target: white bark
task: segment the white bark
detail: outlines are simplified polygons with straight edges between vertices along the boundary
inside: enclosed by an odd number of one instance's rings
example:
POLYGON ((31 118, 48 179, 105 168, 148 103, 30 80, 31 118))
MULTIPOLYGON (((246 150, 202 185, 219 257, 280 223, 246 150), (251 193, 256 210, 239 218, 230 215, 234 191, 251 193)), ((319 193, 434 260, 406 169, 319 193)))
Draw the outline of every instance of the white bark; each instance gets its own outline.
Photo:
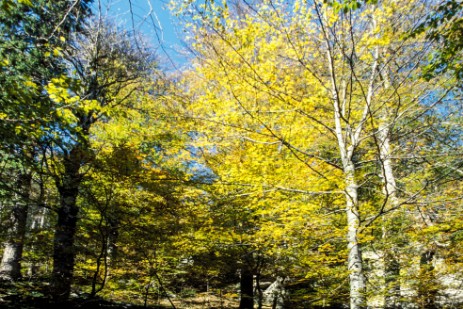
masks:
POLYGON ((29 198, 31 187, 31 176, 28 172, 24 174, 19 174, 16 183, 18 192, 14 194, 13 205, 14 203, 10 219, 11 223, 11 227, 8 232, 8 239, 3 243, 4 250, 0 266, 0 278, 13 281, 18 280, 21 276, 21 263, 25 238, 27 217, 29 208, 29 198))
POLYGON ((361 249, 358 240, 358 235, 361 221, 359 213, 358 186, 355 177, 355 166, 353 158, 356 148, 360 143, 365 125, 370 115, 372 99, 374 94, 374 82, 376 78, 378 63, 378 49, 375 50, 375 57, 371 67, 371 71, 368 83, 368 88, 363 101, 363 111, 361 117, 357 123, 347 122, 345 115, 345 110, 338 93, 338 82, 336 79, 336 70, 331 48, 327 42, 327 59, 331 82, 331 92, 334 110, 335 134, 337 138, 339 152, 341 158, 344 175, 346 202, 348 254, 348 264, 350 287, 350 309, 357 309, 366 308, 366 281, 364 273, 361 249))
POLYGON ((281 277, 277 277, 277 278, 264 292, 264 300, 267 305, 271 305, 273 309, 285 309, 285 303, 288 297, 288 294, 285 287, 285 278, 281 277))
MULTIPOLYGON (((400 304, 400 265, 397 248, 390 248, 387 244, 392 235, 397 234, 394 225, 398 224, 396 223, 393 212, 391 220, 384 220, 383 233, 382 237, 385 244, 384 253, 384 273, 386 292, 384 299, 384 308, 390 309, 399 308, 400 304)), ((393 163, 391 157, 390 134, 390 127, 385 118, 380 123, 378 130, 378 138, 380 154, 380 160, 382 172, 383 190, 385 198, 384 206, 388 210, 399 208, 399 201, 397 195, 397 190, 395 178, 393 170, 393 163)))
MULTIPOLYGON (((400 204, 397 194, 397 190, 396 181, 393 169, 393 162, 391 154, 392 150, 390 142, 391 123, 387 105, 386 105, 379 124, 377 136, 381 169, 381 173, 383 185, 383 192, 385 199, 382 210, 392 210, 391 218, 383 220, 383 234, 382 236, 384 245, 383 261, 384 259, 384 275, 386 292, 384 298, 384 308, 389 309, 393 309, 400 308, 400 264, 398 251, 396 246, 390 247, 387 245, 391 238, 397 234, 397 219, 394 215, 400 204)), ((391 87, 387 64, 384 68, 384 89, 387 90, 391 87)))
POLYGON ((358 241, 358 233, 360 222, 358 207, 358 187, 354 176, 355 170, 352 162, 348 162, 347 166, 344 167, 346 187, 346 207, 348 231, 347 235, 348 245, 348 265, 350 284, 350 308, 353 309, 364 308, 366 304, 365 292, 366 284, 365 280, 361 250, 358 241))
POLYGON ((338 147, 342 162, 344 175, 346 202, 348 254, 348 263, 350 290, 350 309, 361 309, 366 307, 366 282, 363 268, 363 264, 361 250, 358 240, 358 236, 360 225, 360 221, 358 199, 358 185, 355 178, 355 167, 353 157, 356 146, 359 144, 362 130, 367 119, 371 101, 373 94, 373 82, 377 65, 376 60, 372 67, 372 71, 369 86, 362 117, 354 131, 349 123, 345 124, 346 128, 343 128, 343 117, 340 100, 338 94, 334 63, 330 50, 328 47, 327 56, 331 80, 334 112, 335 132, 338 143, 338 147))
POLYGON ((388 125, 386 121, 382 121, 380 125, 378 130, 378 134, 380 146, 380 159, 382 167, 382 174, 384 187, 383 188, 384 193, 386 198, 389 205, 394 208, 398 207, 399 203, 397 195, 397 190, 395 177, 393 171, 393 163, 391 157, 390 134, 390 130, 388 125))
MULTIPOLYGON (((350 309, 360 309, 366 306, 365 290, 366 286, 361 251, 358 241, 358 234, 360 223, 358 204, 358 185, 355 179, 355 166, 352 157, 355 147, 360 135, 361 129, 356 130, 356 134, 351 134, 349 148, 347 145, 347 139, 343 132, 341 107, 336 86, 335 72, 333 60, 330 51, 327 52, 329 66, 331 74, 332 92, 335 114, 334 112, 335 132, 338 143, 338 147, 342 161, 345 180, 346 209, 348 230, 347 234, 348 248, 348 263, 350 290, 350 309)), ((359 126, 362 126, 363 120, 359 126)))
POLYGON ((360 221, 358 205, 358 185, 355 178, 355 166, 352 157, 354 149, 354 144, 347 148, 341 123, 341 116, 338 99, 335 91, 333 88, 335 115, 335 125, 336 135, 338 139, 338 145, 342 160, 345 180, 345 185, 347 224, 348 230, 347 234, 348 248, 348 264, 350 287, 350 309, 357 309, 364 308, 366 304, 365 292, 366 284, 363 268, 362 256, 360 247, 358 241, 358 233, 360 225, 360 221))
POLYGON ((0 278, 6 280, 15 280, 15 277, 19 277, 20 270, 17 263, 20 257, 18 255, 18 247, 15 243, 9 242, 4 243, 4 249, 0 269, 0 278))

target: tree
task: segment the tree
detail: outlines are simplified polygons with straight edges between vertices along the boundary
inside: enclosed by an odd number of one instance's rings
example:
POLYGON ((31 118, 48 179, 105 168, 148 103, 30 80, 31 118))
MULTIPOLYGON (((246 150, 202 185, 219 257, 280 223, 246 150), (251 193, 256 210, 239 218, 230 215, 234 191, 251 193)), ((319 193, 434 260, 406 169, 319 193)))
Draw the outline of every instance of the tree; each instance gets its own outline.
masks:
POLYGON ((210 3, 191 7, 185 12, 195 12, 195 17, 189 20, 195 34, 192 45, 198 55, 195 69, 199 80, 206 84, 195 89, 203 89, 193 97, 200 106, 194 115, 212 124, 216 132, 218 124, 225 126, 232 136, 237 135, 258 143, 286 147, 293 156, 306 164, 305 177, 314 180, 313 184, 331 183, 326 190, 334 195, 344 194, 347 244, 347 260, 349 276, 351 308, 362 308, 367 305, 365 271, 361 247, 373 247, 374 231, 379 224, 377 219, 393 213, 401 206, 412 202, 426 184, 415 186, 412 193, 404 194, 402 201, 397 201, 395 191, 391 142, 392 132, 401 125, 406 125, 441 102, 448 93, 438 79, 428 83, 421 79, 409 79, 419 74, 419 65, 428 54, 425 48, 429 42, 405 41, 396 35, 412 28, 423 14, 424 6, 419 2, 402 5, 386 2, 353 11, 315 1, 307 4, 297 2, 291 5, 280 2, 247 3, 248 11, 238 19, 226 1, 216 6, 210 3), (409 19, 399 21, 405 12, 414 12, 409 19), (380 187, 381 194, 371 194, 380 187))
POLYGON ((429 39, 441 45, 435 51, 431 60, 426 66, 425 71, 425 76, 430 79, 437 74, 443 74, 447 72, 452 72, 460 81, 463 76, 463 72, 460 59, 463 48, 463 42, 461 38, 461 34, 463 30, 463 11, 461 1, 455 0, 447 0, 434 3, 432 9, 424 21, 416 27, 412 33, 412 36, 425 32, 429 39))
POLYGON ((47 92, 55 104, 56 121, 54 130, 50 134, 46 147, 49 158, 49 172, 53 175, 60 198, 60 204, 57 210, 58 216, 54 239, 53 272, 52 279, 53 295, 58 300, 64 300, 69 296, 75 258, 74 241, 79 209, 77 199, 85 171, 84 167, 91 166, 95 155, 90 142, 92 126, 99 121, 107 121, 116 109, 130 106, 131 102, 142 89, 148 75, 153 72, 154 59, 146 46, 137 45, 135 37, 119 31, 113 26, 100 20, 95 20, 86 27, 85 32, 74 37, 72 47, 61 51, 68 64, 67 76, 53 79, 47 86, 47 92))
MULTIPOLYGON (((166 86, 162 81, 152 86, 150 93, 142 93, 130 103, 113 111, 111 118, 104 122, 95 123, 91 144, 96 151, 92 167, 83 180, 80 193, 79 204, 82 220, 78 227, 81 231, 77 236, 77 246, 84 252, 83 263, 76 265, 82 281, 88 281, 87 273, 91 273, 91 295, 94 296, 107 286, 112 289, 120 289, 118 281, 128 278, 138 281, 139 287, 147 287, 146 298, 150 288, 172 265, 177 258, 171 251, 173 239, 183 228, 180 218, 188 217, 182 198, 188 176, 182 161, 177 156, 187 159, 181 152, 183 141, 179 130, 166 109, 166 98, 153 92, 164 93, 166 86)), ((123 295, 124 291, 117 291, 123 295)))
POLYGON ((15 191, 12 202, 10 234, 4 244, 4 252, 0 269, 3 278, 16 280, 21 276, 20 265, 25 236, 27 215, 31 201, 32 175, 34 170, 38 168, 36 160, 37 146, 44 133, 43 129, 49 125, 52 102, 46 97, 44 89, 48 81, 64 72, 62 58, 55 56, 72 33, 80 31, 82 21, 90 12, 89 5, 91 1, 86 0, 73 3, 61 1, 52 4, 46 1, 1 1, 2 10, 0 14, 0 29, 3 39, 0 46, 0 76, 2 97, 0 101, 2 111, 0 119, 0 133, 2 137, 2 156, 5 161, 12 160, 7 177, 2 179, 2 184, 6 190, 15 191), (14 182, 7 181, 13 175, 14 182))

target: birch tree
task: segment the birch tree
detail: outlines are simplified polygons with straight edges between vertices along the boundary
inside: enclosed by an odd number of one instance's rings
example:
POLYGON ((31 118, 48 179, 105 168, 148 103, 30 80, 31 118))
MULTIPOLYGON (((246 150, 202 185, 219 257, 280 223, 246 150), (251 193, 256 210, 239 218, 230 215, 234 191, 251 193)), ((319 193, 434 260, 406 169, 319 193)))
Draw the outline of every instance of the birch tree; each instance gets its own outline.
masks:
POLYGON ((203 105, 198 116, 211 122, 264 136, 266 143, 278 143, 290 150, 294 157, 306 163, 305 175, 310 180, 315 175, 330 182, 329 191, 335 195, 343 194, 346 223, 347 254, 346 261, 350 279, 350 308, 363 308, 367 306, 367 292, 362 247, 370 247, 367 230, 379 218, 393 212, 401 205, 413 202, 417 195, 409 194, 398 202, 397 186, 392 167, 390 136, 399 119, 413 118, 441 101, 445 94, 438 82, 427 83, 421 79, 410 79, 418 74, 420 64, 426 56, 426 44, 418 41, 404 43, 396 34, 406 32, 423 14, 424 4, 419 2, 401 5, 395 2, 382 2, 353 11, 342 6, 317 2, 287 4, 273 1, 245 5, 238 18, 233 7, 229 9, 226 2, 216 6, 209 4, 188 7, 196 16, 190 20, 194 32, 193 47, 198 59, 196 67, 200 79, 206 81, 205 94, 196 98, 203 105), (383 188, 383 198, 373 199, 363 192, 378 185, 383 188), (391 68, 390 63, 397 65, 394 77, 397 84, 389 86, 385 72, 391 68), (384 31, 392 21, 400 20, 406 14, 412 16, 391 32, 384 31), (433 93, 442 93, 431 104, 423 108, 422 100, 433 93), (380 167, 379 174, 383 179, 382 184, 368 172, 376 166, 380 167))

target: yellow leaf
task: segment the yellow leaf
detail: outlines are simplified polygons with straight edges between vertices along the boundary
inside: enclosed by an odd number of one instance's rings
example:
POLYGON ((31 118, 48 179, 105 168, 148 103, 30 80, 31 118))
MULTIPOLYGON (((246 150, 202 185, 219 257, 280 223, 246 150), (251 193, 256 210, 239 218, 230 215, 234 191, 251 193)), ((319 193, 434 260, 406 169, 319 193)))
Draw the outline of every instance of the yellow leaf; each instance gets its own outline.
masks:
POLYGON ((32 4, 31 0, 18 0, 19 3, 22 4, 29 6, 32 6, 32 4))

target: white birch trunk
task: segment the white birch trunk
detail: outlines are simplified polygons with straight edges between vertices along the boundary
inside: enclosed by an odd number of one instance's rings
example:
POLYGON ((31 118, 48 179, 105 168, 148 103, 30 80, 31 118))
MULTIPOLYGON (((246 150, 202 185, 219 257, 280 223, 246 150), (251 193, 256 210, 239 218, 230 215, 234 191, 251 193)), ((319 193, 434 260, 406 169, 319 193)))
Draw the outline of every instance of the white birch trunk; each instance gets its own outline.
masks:
POLYGON ((358 232, 360 224, 360 220, 358 208, 358 186, 355 180, 354 174, 355 172, 354 165, 350 160, 344 168, 346 187, 346 207, 348 230, 347 236, 348 244, 348 265, 350 284, 350 309, 357 309, 364 308, 366 305, 365 291, 366 287, 361 250, 358 241, 358 232))
MULTIPOLYGON (((366 299, 365 295, 366 283, 363 268, 363 264, 361 250, 358 241, 358 234, 360 225, 360 221, 358 205, 358 185, 355 178, 355 166, 352 157, 358 138, 358 134, 351 134, 350 146, 348 148, 346 135, 343 134, 342 117, 339 99, 335 85, 336 83, 334 76, 334 68, 331 56, 328 51, 328 59, 330 63, 330 67, 332 74, 331 78, 333 87, 332 92, 333 95, 334 109, 335 132, 338 140, 338 147, 343 164, 344 177, 345 183, 347 226, 348 230, 347 234, 348 248, 348 262, 350 290, 350 309, 361 309, 366 307, 366 299)), ((360 129, 355 132, 360 132, 360 129)))
MULTIPOLYGON (((355 178, 355 166, 352 157, 358 138, 353 133, 351 136, 351 144, 347 148, 346 137, 343 133, 343 129, 341 120, 342 116, 339 101, 335 87, 333 86, 334 105, 335 115, 334 113, 335 130, 338 141, 338 146, 343 165, 345 185, 347 225, 348 230, 347 234, 348 248, 348 262, 350 290, 350 309, 360 309, 366 307, 366 296, 365 298, 366 283, 363 268, 363 264, 361 250, 358 241, 358 235, 360 224, 360 220, 358 204, 358 185, 355 178)), ((332 76, 332 82, 335 86, 335 80, 332 76)))
MULTIPOLYGON (((383 220, 383 233, 382 237, 385 245, 383 256, 384 264, 384 274, 386 293, 384 297, 384 308, 389 309, 399 308, 400 304, 400 262, 398 256, 398 250, 394 247, 389 247, 387 243, 396 233, 396 227, 397 223, 393 211, 392 216, 389 220, 383 220)), ((380 154, 380 160, 382 172, 383 190, 385 198, 385 208, 394 210, 399 207, 399 201, 397 195, 397 190, 395 178, 393 170, 393 163, 391 158, 390 131, 387 121, 383 119, 378 128, 378 138, 380 154)))
MULTIPOLYGON (((391 123, 389 120, 388 106, 386 106, 379 124, 377 137, 379 145, 379 155, 381 167, 381 173, 383 185, 383 192, 385 199, 383 207, 388 210, 392 210, 391 217, 383 219, 383 233, 382 237, 384 245, 383 259, 384 265, 384 276, 385 284, 384 309, 395 309, 400 308, 400 293, 401 288, 400 281, 400 264, 398 248, 395 246, 389 246, 390 240, 397 235, 397 220, 401 220, 394 214, 400 204, 397 194, 396 180, 393 169, 393 162, 391 156, 392 150, 390 142, 391 123)), ((384 68, 384 89, 387 90, 391 87, 387 64, 384 68)))
MULTIPOLYGON (((323 18, 321 13, 317 8, 317 13, 319 17, 326 46, 327 65, 331 86, 331 94, 334 111, 334 131, 338 144, 339 153, 342 163, 344 178, 346 201, 348 262, 350 290, 350 309, 363 309, 367 307, 366 294, 366 282, 360 245, 358 239, 361 222, 359 207, 358 184, 356 180, 356 168, 354 160, 355 151, 364 137, 364 130, 373 113, 372 104, 377 76, 379 51, 377 46, 373 51, 373 57, 368 78, 368 85, 365 93, 363 86, 364 78, 359 78, 355 71, 354 59, 342 59, 340 65, 349 63, 348 73, 344 73, 343 69, 338 70, 334 54, 340 53, 345 57, 345 45, 338 45, 342 38, 337 36, 336 31, 331 32, 326 30, 327 18, 323 18), (347 85, 353 86, 358 84, 362 94, 361 98, 351 96, 352 102, 355 106, 344 104, 348 94, 347 85), (359 118, 351 117, 353 109, 362 110, 359 118)), ((372 17, 371 22, 371 33, 375 36, 376 21, 372 17)), ((353 40, 345 43, 354 50, 356 42, 353 40)), ((355 34, 351 33, 353 39, 355 34)), ((352 27, 349 31, 354 31, 352 27)))

